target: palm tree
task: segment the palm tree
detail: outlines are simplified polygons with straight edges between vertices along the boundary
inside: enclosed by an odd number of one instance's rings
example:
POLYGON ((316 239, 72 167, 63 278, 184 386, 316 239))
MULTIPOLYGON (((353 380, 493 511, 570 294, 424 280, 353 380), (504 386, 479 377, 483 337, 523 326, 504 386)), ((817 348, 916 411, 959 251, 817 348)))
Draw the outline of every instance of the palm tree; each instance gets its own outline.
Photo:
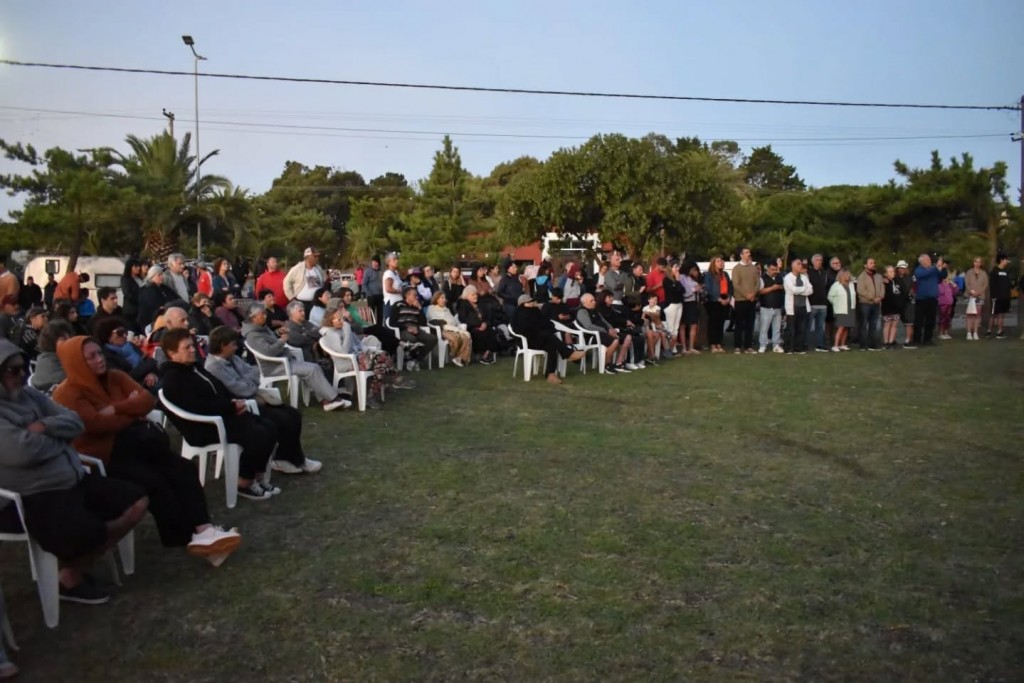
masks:
MULTIPOLYGON (((213 198, 218 190, 229 191, 232 185, 225 177, 205 173, 196 185, 196 158, 190 154, 190 133, 185 133, 180 144, 166 132, 150 138, 140 138, 132 134, 125 139, 131 151, 126 155, 114 150, 109 150, 109 167, 122 169, 117 182, 136 192, 130 213, 143 240, 143 252, 156 259, 163 259, 177 249, 179 236, 182 230, 199 222, 208 223, 217 208, 206 202, 213 198)), ((220 152, 215 150, 202 158, 203 165, 220 152)))

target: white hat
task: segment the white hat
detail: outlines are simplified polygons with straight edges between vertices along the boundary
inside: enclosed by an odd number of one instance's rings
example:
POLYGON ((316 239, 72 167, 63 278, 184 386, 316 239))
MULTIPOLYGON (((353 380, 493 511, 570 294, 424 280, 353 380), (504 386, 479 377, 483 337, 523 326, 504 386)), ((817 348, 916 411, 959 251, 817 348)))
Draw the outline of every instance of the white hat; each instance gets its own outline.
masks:
POLYGON ((308 257, 316 255, 320 255, 319 251, 312 247, 307 247, 304 252, 303 257, 308 257))
POLYGON ((908 268, 908 262, 905 260, 899 260, 896 266, 898 268, 908 268))

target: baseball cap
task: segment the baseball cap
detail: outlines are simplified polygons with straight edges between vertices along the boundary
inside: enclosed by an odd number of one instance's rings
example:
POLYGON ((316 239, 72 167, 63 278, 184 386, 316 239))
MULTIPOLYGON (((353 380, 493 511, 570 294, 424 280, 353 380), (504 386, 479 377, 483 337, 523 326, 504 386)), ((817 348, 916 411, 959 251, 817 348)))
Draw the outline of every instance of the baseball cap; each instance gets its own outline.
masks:
POLYGON ((528 294, 523 294, 518 297, 517 301, 517 305, 522 305, 529 302, 533 301, 533 298, 528 294))
POLYGON ((321 253, 313 247, 307 247, 304 252, 303 257, 317 256, 321 253))

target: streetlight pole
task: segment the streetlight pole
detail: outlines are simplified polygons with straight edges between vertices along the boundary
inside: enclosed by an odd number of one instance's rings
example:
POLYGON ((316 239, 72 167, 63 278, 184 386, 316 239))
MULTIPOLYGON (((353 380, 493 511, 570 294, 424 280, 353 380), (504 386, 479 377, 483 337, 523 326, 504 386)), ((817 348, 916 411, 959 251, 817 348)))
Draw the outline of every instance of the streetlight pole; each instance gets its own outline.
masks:
POLYGON ((201 217, 199 213, 201 170, 201 162, 199 132, 199 111, 198 88, 198 61, 207 59, 197 53, 194 47, 195 43, 191 35, 183 35, 182 39, 185 45, 190 48, 194 57, 194 86, 195 120, 196 176, 195 185, 196 191, 197 231, 197 260, 201 260, 202 250, 202 244, 201 217))

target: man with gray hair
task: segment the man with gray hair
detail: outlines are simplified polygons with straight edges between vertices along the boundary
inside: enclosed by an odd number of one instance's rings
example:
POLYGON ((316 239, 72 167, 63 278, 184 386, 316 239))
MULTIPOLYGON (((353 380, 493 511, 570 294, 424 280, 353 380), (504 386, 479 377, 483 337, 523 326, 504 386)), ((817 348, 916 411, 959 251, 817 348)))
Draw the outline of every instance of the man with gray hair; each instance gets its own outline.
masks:
POLYGON ((170 278, 170 282, 168 283, 182 301, 190 302, 191 296, 189 284, 184 275, 185 259, 181 253, 170 254, 167 260, 167 274, 170 278))
POLYGON ((823 256, 819 253, 812 256, 810 263, 811 267, 807 272, 807 278, 812 286, 813 292, 810 297, 811 310, 807 320, 808 343, 813 343, 816 352, 828 352, 829 348, 827 344, 825 326, 828 313, 828 292, 835 279, 830 282, 830 271, 824 268, 823 256))
MULTIPOLYGON (((242 334, 247 345, 259 354, 276 358, 288 357, 289 353, 286 347, 288 343, 288 328, 280 328, 276 333, 266 326, 266 308, 261 304, 254 304, 248 309, 247 320, 242 327, 242 334)), ((292 358, 290 362, 291 372, 302 380, 309 388, 320 403, 325 411, 329 412, 341 408, 351 407, 351 402, 340 397, 338 390, 326 379, 319 365, 309 362, 292 358)), ((298 301, 297 308, 302 309, 302 303, 298 301)))

